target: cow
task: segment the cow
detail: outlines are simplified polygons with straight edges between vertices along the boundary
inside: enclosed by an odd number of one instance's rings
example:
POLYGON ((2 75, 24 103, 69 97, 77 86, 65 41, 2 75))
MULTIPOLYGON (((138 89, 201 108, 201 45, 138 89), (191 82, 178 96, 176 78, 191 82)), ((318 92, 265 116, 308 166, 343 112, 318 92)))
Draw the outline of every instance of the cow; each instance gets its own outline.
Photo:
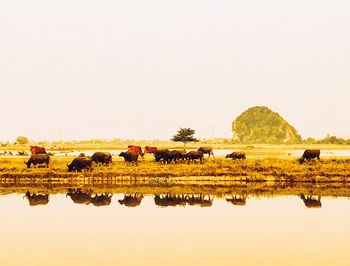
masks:
POLYGON ((44 147, 34 146, 30 146, 30 152, 33 154, 46 154, 46 151, 44 147))
POLYGON ((85 153, 80 153, 78 157, 86 157, 85 153))
POLYGON ((67 163, 68 171, 69 172, 70 172, 74 170, 80 172, 84 169, 91 170, 92 168, 92 161, 91 157, 78 157, 74 159, 73 160, 69 166, 67 163))
POLYGON ((136 193, 132 195, 124 195, 124 198, 122 200, 118 200, 118 202, 122 205, 126 206, 127 207, 136 207, 140 205, 144 195, 136 193))
POLYGON ((176 163, 179 159, 183 159, 185 154, 181 151, 175 150, 170 151, 168 150, 164 150, 162 151, 156 152, 155 156, 156 162, 160 162, 161 161, 164 163, 170 163, 173 161, 176 163))
POLYGON ((245 160, 246 158, 246 153, 244 152, 233 152, 225 156, 225 158, 232 158, 232 160, 245 160))
POLYGON ((46 164, 46 167, 48 167, 50 160, 51 160, 49 155, 47 154, 32 154, 28 161, 26 163, 24 160, 24 162, 27 166, 27 168, 30 168, 32 163, 34 165, 34 169, 38 164, 46 164))
POLYGON ((195 160, 199 160, 201 164, 202 162, 203 164, 204 159, 204 155, 202 151, 192 151, 188 152, 185 156, 185 157, 188 161, 189 162, 194 162, 195 160))
POLYGON ((49 195, 47 194, 32 194, 28 191, 27 191, 24 197, 26 197, 28 199, 30 207, 31 206, 44 205, 48 204, 49 200, 49 195))
POLYGON ((147 154, 155 154, 157 152, 158 148, 156 147, 145 146, 144 151, 145 156, 147 154))
POLYGON ((129 151, 125 152, 121 152, 119 155, 119 157, 123 157, 126 164, 127 163, 135 163, 137 165, 139 153, 131 152, 132 151, 129 151))
POLYGON ((109 165, 112 161, 112 155, 108 152, 95 152, 92 156, 92 161, 96 163, 97 164, 101 163, 101 164, 105 165, 109 165))
POLYGON ((304 194, 301 194, 300 196, 304 203, 307 208, 321 208, 322 206, 321 200, 321 196, 316 197, 318 198, 311 196, 313 195, 307 195, 306 198, 304 194))
POLYGON ((128 151, 131 152, 137 153, 143 158, 144 156, 144 152, 143 154, 141 146, 131 145, 128 146, 128 151))
POLYGON ((211 154, 214 158, 214 156, 213 149, 210 147, 201 147, 197 150, 203 152, 203 154, 208 154, 210 159, 211 154))
POLYGON ((300 164, 304 163, 305 160, 310 161, 312 159, 316 159, 320 160, 320 150, 318 149, 308 149, 306 150, 305 150, 302 156, 299 160, 300 164))

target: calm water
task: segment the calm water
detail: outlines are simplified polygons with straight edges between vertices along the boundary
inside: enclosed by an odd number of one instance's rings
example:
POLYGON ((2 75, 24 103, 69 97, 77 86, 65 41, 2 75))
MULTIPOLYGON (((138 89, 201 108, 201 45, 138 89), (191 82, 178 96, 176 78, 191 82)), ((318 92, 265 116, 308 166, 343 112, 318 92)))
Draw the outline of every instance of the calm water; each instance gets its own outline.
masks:
POLYGON ((156 196, 152 194, 144 195, 138 194, 128 197, 123 194, 96 195, 88 190, 84 191, 74 189, 67 193, 51 194, 48 199, 40 193, 33 193, 24 198, 24 193, 7 194, 0 196, 0 214, 1 218, 0 237, 0 265, 270 265, 350 265, 350 200, 345 197, 283 195, 270 197, 249 195, 224 195, 214 196, 194 194, 169 194, 163 193, 156 196))

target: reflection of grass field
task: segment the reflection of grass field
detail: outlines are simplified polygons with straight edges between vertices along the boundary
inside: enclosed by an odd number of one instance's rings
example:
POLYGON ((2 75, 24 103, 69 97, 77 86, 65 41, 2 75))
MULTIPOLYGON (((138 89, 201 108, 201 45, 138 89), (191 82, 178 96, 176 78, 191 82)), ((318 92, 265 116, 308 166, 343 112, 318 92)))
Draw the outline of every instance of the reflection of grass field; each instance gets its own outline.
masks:
POLYGON ((321 162, 314 161, 300 165, 295 158, 289 158, 281 159, 277 158, 255 159, 248 159, 245 161, 234 161, 222 158, 211 159, 207 159, 203 165, 198 163, 192 164, 183 163, 164 165, 155 163, 152 156, 149 156, 145 159, 140 161, 138 166, 130 165, 125 165, 121 158, 115 156, 113 164, 107 167, 95 166, 92 172, 74 173, 68 173, 66 165, 74 158, 70 157, 53 157, 49 168, 45 168, 27 169, 23 161, 26 158, 0 158, 0 175, 2 178, 19 176, 55 178, 56 177, 77 177, 81 175, 99 177, 129 177, 140 178, 157 177, 161 178, 166 177, 186 177, 189 179, 201 176, 209 177, 214 180, 236 180, 259 181, 275 180, 282 181, 305 181, 312 182, 321 181, 326 182, 345 181, 350 179, 350 159, 322 159, 321 162))

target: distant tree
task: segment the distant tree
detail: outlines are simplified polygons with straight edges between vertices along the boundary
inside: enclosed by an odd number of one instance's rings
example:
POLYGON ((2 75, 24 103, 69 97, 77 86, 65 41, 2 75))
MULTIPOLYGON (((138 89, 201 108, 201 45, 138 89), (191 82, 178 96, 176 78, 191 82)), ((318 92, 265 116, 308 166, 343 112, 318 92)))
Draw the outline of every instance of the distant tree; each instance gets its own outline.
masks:
POLYGON ((29 143, 29 139, 26 137, 22 136, 18 136, 16 139, 15 143, 21 145, 25 145, 29 143))
POLYGON ((175 142, 182 142, 184 145, 184 149, 186 144, 186 143, 191 142, 198 142, 199 140, 194 137, 195 131, 194 129, 188 128, 180 128, 177 132, 177 134, 172 137, 171 140, 175 142))

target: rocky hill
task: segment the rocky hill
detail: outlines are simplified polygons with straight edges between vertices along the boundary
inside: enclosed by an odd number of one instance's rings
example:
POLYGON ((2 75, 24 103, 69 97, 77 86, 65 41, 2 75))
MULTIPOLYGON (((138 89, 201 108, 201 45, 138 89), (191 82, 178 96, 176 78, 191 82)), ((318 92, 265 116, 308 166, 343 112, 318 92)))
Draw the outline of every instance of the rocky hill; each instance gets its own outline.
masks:
POLYGON ((245 111, 234 120, 232 124, 232 129, 234 140, 240 143, 262 143, 271 144, 294 143, 300 143, 302 139, 295 128, 282 118, 279 114, 264 106, 256 106, 245 111))

